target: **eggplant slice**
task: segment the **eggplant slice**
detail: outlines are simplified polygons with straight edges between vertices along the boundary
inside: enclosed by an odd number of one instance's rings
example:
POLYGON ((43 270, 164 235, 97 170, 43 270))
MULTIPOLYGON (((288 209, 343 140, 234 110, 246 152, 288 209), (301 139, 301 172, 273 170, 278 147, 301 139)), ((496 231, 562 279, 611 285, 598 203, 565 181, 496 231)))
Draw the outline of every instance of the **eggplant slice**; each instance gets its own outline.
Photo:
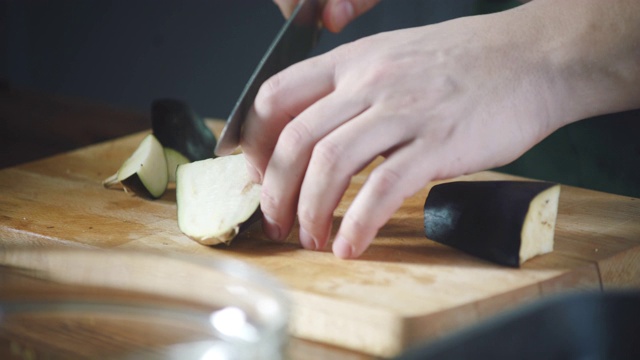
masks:
POLYGON ((560 185, 546 182, 524 181, 461 181, 435 185, 430 191, 424 205, 424 223, 426 237, 437 242, 453 247, 478 257, 506 266, 517 267, 532 257, 553 251, 554 235, 560 191, 560 185))
POLYGON ((252 182, 247 171, 243 153, 193 162, 177 166, 176 193, 178 217, 178 224, 181 231, 191 238, 202 244, 209 245, 214 245, 222 243, 229 244, 240 231, 243 224, 250 221, 259 208, 261 185, 252 182))
POLYGON ((168 178, 167 163, 162 145, 152 133, 145 137, 131 156, 122 164, 117 173, 105 180, 102 184, 108 188, 112 188, 120 184, 126 192, 131 192, 142 197, 153 198, 158 198, 165 192, 168 182, 168 178))
POLYGON ((177 168, 180 165, 185 164, 190 162, 188 158, 187 158, 179 152, 171 148, 165 147, 164 150, 164 154, 166 159, 168 175, 168 182, 173 184, 176 180, 176 176, 177 168))

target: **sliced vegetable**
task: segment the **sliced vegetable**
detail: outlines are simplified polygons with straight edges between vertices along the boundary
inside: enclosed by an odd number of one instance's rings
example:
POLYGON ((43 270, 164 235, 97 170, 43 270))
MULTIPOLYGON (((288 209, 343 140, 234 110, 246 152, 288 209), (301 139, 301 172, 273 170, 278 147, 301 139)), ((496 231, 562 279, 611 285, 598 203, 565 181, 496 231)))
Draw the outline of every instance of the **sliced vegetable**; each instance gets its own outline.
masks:
POLYGON ((196 114, 185 102, 174 99, 159 99, 152 102, 151 113, 152 127, 153 133, 164 147, 173 149, 181 154, 191 161, 201 160, 214 157, 214 152, 216 145, 216 139, 214 135, 206 125, 203 119, 196 114))
POLYGON ((178 166, 177 174, 176 189, 179 228, 186 235, 202 244, 209 245, 224 243, 229 244, 240 231, 243 224, 251 220, 253 215, 258 211, 259 205, 261 186, 251 181, 247 172, 243 154, 238 154, 192 162, 178 166))
POLYGON ((478 257, 503 265, 518 267, 527 260, 537 255, 552 252, 554 243, 554 235, 560 191, 560 186, 554 183, 526 181, 462 181, 436 185, 430 190, 424 206, 424 215, 425 233, 427 238, 458 249, 478 257))
POLYGON ((167 164, 164 153, 163 147, 153 134, 149 134, 143 140, 131 156, 126 160, 115 174, 104 181, 103 185, 108 188, 116 186, 119 184, 123 186, 126 191, 130 191, 142 197, 158 198, 165 192, 168 182, 168 177, 167 164))
POLYGON ((168 175, 168 181, 171 183, 176 181, 176 172, 179 165, 185 164, 190 162, 189 159, 174 149, 165 147, 164 150, 164 154, 166 159, 168 175))

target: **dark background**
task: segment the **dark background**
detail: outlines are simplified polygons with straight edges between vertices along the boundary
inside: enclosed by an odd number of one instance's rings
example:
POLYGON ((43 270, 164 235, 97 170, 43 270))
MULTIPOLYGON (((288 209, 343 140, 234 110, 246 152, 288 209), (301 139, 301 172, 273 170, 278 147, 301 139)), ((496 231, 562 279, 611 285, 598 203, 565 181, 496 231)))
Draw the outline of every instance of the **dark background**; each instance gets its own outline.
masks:
MULTIPOLYGON (((0 77, 4 88, 28 89, 104 104, 117 109, 147 114, 152 100, 161 97, 183 98, 202 116, 225 119, 255 66, 284 21, 275 5, 268 0, 0 0, 0 77)), ((587 120, 561 129, 515 162, 498 170, 526 176, 626 195, 640 197, 640 112, 636 111, 587 120)), ((515 1, 467 0, 448 1, 428 0, 386 0, 337 35, 325 32, 315 53, 321 53, 361 37, 383 31, 435 23, 458 17, 515 7, 515 1)), ((144 128, 149 125, 147 117, 126 117, 144 128)), ((24 129, 7 125, 13 119, 0 117, 0 129, 24 129)), ((87 119, 91 126, 108 129, 103 120, 87 119)), ((39 126, 33 115, 29 126, 39 126)), ((4 130, 6 137, 21 136, 4 130)))
MULTIPOLYGON (((146 111, 152 99, 159 97, 179 97, 185 99, 200 112, 208 116, 225 118, 257 63, 284 21, 276 6, 269 0, 102 0, 98 1, 76 0, 3 0, 6 21, 1 21, 8 30, 3 48, 2 75, 9 78, 12 84, 67 95, 87 97, 118 106, 146 111)), ((410 0, 386 0, 339 34, 324 33, 316 53, 324 52, 336 46, 373 33, 411 26, 417 26, 472 14, 476 9, 476 0, 442 1, 410 0)))

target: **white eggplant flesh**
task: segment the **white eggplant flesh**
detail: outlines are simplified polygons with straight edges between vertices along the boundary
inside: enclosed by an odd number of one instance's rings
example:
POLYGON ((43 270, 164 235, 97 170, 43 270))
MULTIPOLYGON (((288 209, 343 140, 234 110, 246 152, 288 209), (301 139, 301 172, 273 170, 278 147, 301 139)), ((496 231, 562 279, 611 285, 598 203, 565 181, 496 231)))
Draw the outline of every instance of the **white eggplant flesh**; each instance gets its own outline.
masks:
POLYGON ((242 225, 249 221, 258 210, 261 190, 261 185, 252 182, 247 171, 243 153, 210 159, 202 160, 178 166, 176 182, 176 192, 179 229, 186 235, 204 245, 229 244, 240 231, 242 225))
POLYGON ((164 154, 166 159, 168 174, 168 182, 172 183, 176 181, 176 172, 179 165, 185 164, 190 162, 188 158, 181 153, 176 150, 172 148, 164 147, 164 154))
POLYGON ((560 185, 555 185, 541 192, 531 200, 528 211, 524 220, 521 232, 521 245, 519 253, 520 265, 535 256, 552 252, 554 247, 554 238, 560 194, 560 185))
POLYGON ((117 173, 104 181, 103 185, 108 188, 121 184, 125 191, 144 197, 158 198, 165 192, 168 182, 167 162, 165 158, 163 147, 153 134, 150 134, 145 137, 131 156, 122 164, 117 173))

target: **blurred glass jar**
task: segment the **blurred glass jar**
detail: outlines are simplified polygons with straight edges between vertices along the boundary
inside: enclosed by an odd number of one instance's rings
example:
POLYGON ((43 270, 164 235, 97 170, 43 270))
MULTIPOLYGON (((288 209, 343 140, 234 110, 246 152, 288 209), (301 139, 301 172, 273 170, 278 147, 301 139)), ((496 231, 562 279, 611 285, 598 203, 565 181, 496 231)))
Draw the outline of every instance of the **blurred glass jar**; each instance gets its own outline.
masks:
POLYGON ((215 256, 204 257, 136 251, 85 249, 9 249, 0 250, 0 358, 37 358, 188 359, 280 359, 284 357, 287 340, 290 303, 281 284, 263 272, 244 263, 215 256))

